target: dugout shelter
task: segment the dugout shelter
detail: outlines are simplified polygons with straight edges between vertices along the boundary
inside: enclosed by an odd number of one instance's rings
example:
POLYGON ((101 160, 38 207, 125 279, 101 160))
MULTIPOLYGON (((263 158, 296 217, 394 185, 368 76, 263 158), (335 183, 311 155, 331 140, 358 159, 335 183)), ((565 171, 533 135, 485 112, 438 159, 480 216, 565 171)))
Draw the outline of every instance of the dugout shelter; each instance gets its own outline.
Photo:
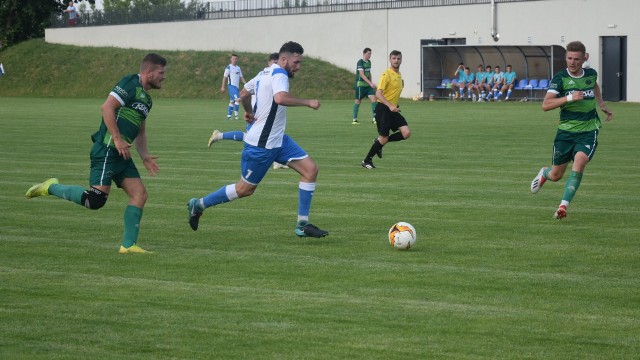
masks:
POLYGON ((514 97, 533 99, 543 98, 549 83, 555 73, 566 67, 565 58, 566 50, 561 46, 555 45, 541 46, 455 45, 443 45, 436 42, 425 41, 422 45, 421 57, 422 89, 423 97, 445 98, 449 96, 451 81, 457 81, 457 76, 453 75, 461 62, 470 68, 472 73, 476 73, 478 65, 490 65, 494 68, 500 65, 501 71, 505 71, 507 65, 511 65, 517 76, 514 97))

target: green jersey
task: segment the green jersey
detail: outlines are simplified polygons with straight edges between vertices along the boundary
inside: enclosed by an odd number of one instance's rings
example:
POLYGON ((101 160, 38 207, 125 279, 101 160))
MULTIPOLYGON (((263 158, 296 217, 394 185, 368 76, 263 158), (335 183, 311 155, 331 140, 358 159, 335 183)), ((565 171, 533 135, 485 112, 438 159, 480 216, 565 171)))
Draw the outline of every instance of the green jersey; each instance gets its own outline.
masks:
POLYGON ((558 97, 563 97, 568 95, 573 91, 581 91, 584 97, 582 100, 569 102, 561 106, 560 117, 559 130, 571 132, 584 132, 596 130, 601 127, 601 121, 598 115, 596 108, 595 88, 597 79, 597 72, 593 69, 583 69, 583 74, 578 77, 573 77, 566 69, 559 72, 554 76, 549 86, 548 92, 555 94, 558 97))
MULTIPOLYGON (((116 120, 122 139, 130 144, 133 142, 139 133, 142 122, 145 121, 152 107, 152 99, 143 88, 138 74, 133 74, 124 77, 114 87, 109 95, 114 97, 123 106, 116 111, 116 120)), ((92 135, 92 140, 109 146, 114 147, 114 143, 111 135, 107 128, 103 118, 98 131, 92 135)))
POLYGON ((365 76, 370 80, 371 78, 371 61, 369 60, 365 61, 364 59, 360 59, 357 64, 356 77, 356 87, 366 87, 370 85, 360 77, 360 70, 363 70, 365 76))

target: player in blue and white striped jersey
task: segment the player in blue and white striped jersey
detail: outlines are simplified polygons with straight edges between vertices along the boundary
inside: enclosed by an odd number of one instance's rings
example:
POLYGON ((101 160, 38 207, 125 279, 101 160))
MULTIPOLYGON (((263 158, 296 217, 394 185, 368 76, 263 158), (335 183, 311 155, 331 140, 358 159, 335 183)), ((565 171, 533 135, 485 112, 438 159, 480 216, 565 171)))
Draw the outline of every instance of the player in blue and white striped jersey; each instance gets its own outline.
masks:
POLYGON ((236 114, 234 119, 239 120, 238 112, 239 108, 239 89, 240 79, 243 83, 247 83, 243 76, 240 66, 236 65, 238 58, 238 54, 232 54, 230 61, 231 62, 225 69, 222 82, 221 92, 225 92, 225 86, 228 86, 229 101, 227 119, 231 118, 232 113, 236 114))
POLYGON ((278 63, 266 68, 257 76, 246 84, 240 95, 241 101, 245 112, 244 119, 252 125, 245 136, 245 146, 242 153, 241 168, 241 178, 237 183, 224 186, 212 193, 200 199, 192 198, 188 204, 190 226, 195 232, 199 225, 199 219, 206 208, 252 195, 274 161, 282 164, 286 164, 300 174, 298 218, 295 234, 301 237, 322 237, 328 235, 327 231, 322 230, 309 223, 309 214, 313 195, 315 190, 318 168, 316 164, 294 140, 285 134, 287 106, 304 106, 317 110, 321 103, 317 100, 295 98, 289 94, 289 81, 300 68, 302 60, 303 48, 299 43, 287 42, 280 49, 278 63), (251 105, 251 95, 255 95, 256 99, 255 105, 251 105))

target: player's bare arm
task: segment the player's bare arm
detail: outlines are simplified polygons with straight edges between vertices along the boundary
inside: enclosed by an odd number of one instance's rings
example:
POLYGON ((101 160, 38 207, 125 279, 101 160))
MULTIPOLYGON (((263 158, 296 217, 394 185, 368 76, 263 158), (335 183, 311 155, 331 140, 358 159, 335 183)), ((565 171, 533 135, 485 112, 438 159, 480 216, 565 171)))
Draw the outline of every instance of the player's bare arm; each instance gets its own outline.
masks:
POLYGON ((278 105, 287 106, 304 106, 309 107, 316 110, 321 106, 319 100, 303 99, 292 97, 288 92, 282 91, 274 94, 274 100, 278 105))
POLYGON ((375 88, 376 86, 365 74, 363 69, 359 70, 359 74, 361 79, 368 83, 370 87, 375 88))
POLYGON ((376 92, 376 96, 377 100, 386 106, 393 112, 400 112, 400 109, 391 103, 385 98, 381 89, 377 89, 376 92))
POLYGON ((110 95, 102 106, 101 108, 102 114, 105 124, 111 135, 115 146, 120 156, 122 156, 125 160, 131 157, 129 149, 131 145, 122 139, 116 120, 116 112, 121 106, 120 102, 114 97, 110 95))
POLYGON ((148 153, 146 132, 146 120, 141 123, 140 129, 138 135, 134 141, 135 146, 143 162, 143 164, 148 171, 149 175, 154 176, 159 172, 159 167, 155 161, 158 157, 152 155, 148 153))
POLYGON ((553 110, 569 102, 582 100, 584 97, 582 91, 573 91, 570 95, 561 97, 557 97, 556 94, 548 92, 545 96, 542 105, 542 109, 545 111, 553 110))
POLYGON ((225 77, 223 77, 222 82, 221 88, 220 90, 221 92, 225 92, 226 90, 227 78, 225 77))
POLYGON ((244 119, 247 123, 251 124, 255 120, 255 116, 253 112, 253 109, 251 105, 251 100, 252 94, 244 88, 243 88, 240 93, 240 99, 239 97, 240 102, 243 107, 244 111, 244 119))
POLYGON ((600 108, 605 114, 606 116, 605 121, 608 121, 607 122, 612 120, 614 115, 613 114, 609 109, 602 97, 601 91, 598 83, 596 83, 594 90, 594 95, 595 93, 596 100, 600 108))

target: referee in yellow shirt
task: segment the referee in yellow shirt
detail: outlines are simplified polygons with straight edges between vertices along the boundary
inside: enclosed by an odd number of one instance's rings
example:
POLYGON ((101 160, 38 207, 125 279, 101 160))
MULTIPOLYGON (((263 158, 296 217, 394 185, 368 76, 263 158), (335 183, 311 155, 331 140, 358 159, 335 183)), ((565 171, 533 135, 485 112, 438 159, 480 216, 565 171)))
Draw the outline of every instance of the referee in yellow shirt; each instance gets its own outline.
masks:
POLYGON ((375 113, 377 129, 379 136, 375 139, 368 153, 362 163, 362 167, 369 169, 375 168, 372 159, 375 154, 382 159, 382 148, 387 142, 400 141, 410 138, 411 133, 405 118, 400 114, 399 103, 400 95, 404 85, 399 69, 402 62, 402 55, 400 51, 394 50, 389 55, 390 67, 384 71, 380 77, 376 93, 377 103, 375 113), (390 130, 394 134, 389 135, 390 130))

